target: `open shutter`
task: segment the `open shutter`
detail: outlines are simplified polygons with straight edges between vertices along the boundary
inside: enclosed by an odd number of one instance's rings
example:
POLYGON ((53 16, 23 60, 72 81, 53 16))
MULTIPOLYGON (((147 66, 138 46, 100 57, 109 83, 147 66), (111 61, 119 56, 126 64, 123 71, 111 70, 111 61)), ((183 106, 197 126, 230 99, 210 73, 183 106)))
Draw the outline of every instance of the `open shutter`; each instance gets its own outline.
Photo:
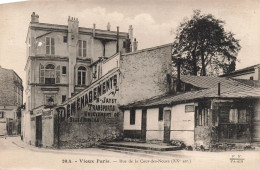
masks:
POLYGON ((60 66, 57 66, 56 69, 56 83, 60 83, 60 66))
POLYGON ((48 37, 46 37, 46 54, 50 54, 50 38, 48 37))
POLYGON ((41 63, 40 66, 40 84, 44 84, 44 67, 41 63))
POLYGON ((81 56, 82 56, 82 40, 78 40, 78 55, 81 56))
POLYGON ((83 41, 83 57, 86 57, 86 41, 83 41))
POLYGON ((51 38, 51 54, 54 55, 55 53, 55 43, 54 38, 51 38))

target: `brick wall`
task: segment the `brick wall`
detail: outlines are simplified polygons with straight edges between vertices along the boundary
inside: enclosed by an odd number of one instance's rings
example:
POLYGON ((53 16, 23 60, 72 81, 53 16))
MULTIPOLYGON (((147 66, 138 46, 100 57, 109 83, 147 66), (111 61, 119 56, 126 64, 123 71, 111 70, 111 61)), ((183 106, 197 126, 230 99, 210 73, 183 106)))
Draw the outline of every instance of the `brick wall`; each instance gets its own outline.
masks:
POLYGON ((121 105, 140 100, 153 97, 162 94, 166 93, 168 90, 167 78, 167 73, 171 72, 170 68, 171 62, 171 53, 172 47, 170 43, 166 45, 160 46, 148 49, 146 49, 131 53, 123 54, 120 59, 121 82, 120 86, 120 96, 119 100, 121 105))

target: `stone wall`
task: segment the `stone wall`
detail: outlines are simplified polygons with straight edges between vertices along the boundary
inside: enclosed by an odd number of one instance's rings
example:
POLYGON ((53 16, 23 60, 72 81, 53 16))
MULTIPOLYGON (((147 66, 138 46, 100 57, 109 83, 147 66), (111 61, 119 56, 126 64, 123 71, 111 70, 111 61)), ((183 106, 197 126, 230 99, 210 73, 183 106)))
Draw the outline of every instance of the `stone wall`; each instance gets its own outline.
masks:
POLYGON ((11 106, 16 105, 15 89, 13 77, 14 75, 13 71, 7 69, 1 68, 0 69, 0 95, 1 93, 0 102, 0 106, 11 106))
POLYGON ((58 142, 58 138, 60 138, 60 147, 63 148, 79 148, 92 147, 100 144, 104 142, 118 140, 122 139, 123 133, 123 115, 124 114, 120 113, 118 115, 114 115, 110 118, 103 117, 99 117, 97 121, 83 122, 76 122, 64 121, 60 123, 60 134, 58 134, 58 123, 57 118, 56 116, 55 125, 55 143, 57 147, 58 142))
POLYGON ((71 148, 89 147, 97 145, 104 142, 122 139, 123 133, 123 115, 119 108, 118 98, 120 89, 118 87, 119 74, 119 70, 115 70, 114 72, 110 72, 100 79, 93 83, 87 88, 75 96, 58 106, 59 114, 60 112, 59 118, 56 113, 54 122, 55 143, 56 147, 60 143, 60 147, 71 148))
POLYGON ((121 105, 127 104, 136 101, 149 98, 168 92, 167 74, 171 72, 171 55, 172 45, 170 44, 160 46, 151 48, 137 51, 132 53, 122 54, 120 61, 121 80, 120 89, 120 95, 119 100, 121 105))

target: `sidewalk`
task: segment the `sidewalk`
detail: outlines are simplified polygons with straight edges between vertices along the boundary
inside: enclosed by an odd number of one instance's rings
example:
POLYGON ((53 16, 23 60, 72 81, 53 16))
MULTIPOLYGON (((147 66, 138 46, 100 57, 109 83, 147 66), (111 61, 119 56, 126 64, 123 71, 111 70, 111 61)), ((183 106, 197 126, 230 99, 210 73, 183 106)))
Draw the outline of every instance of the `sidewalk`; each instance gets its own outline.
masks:
POLYGON ((62 150, 54 148, 47 148, 41 147, 43 148, 36 147, 32 145, 30 145, 24 142, 19 138, 21 137, 7 137, 6 140, 8 140, 12 143, 20 148, 30 150, 36 152, 56 153, 67 154, 86 155, 90 152, 98 152, 96 151, 100 150, 100 152, 104 152, 104 151, 97 148, 91 148, 73 149, 62 149, 62 150))
POLYGON ((104 150, 100 148, 92 148, 70 149, 65 149, 59 150, 61 149, 40 148, 30 145, 22 141, 21 141, 20 137, 6 137, 8 138, 4 140, 9 140, 9 142, 23 149, 24 149, 36 152, 52 153, 57 154, 69 154, 74 155, 99 156, 122 157, 122 154, 135 156, 140 157, 160 157, 185 158, 189 158, 198 159, 196 158, 205 159, 209 159, 216 160, 221 159, 225 156, 228 160, 231 154, 241 154, 245 156, 246 157, 250 157, 254 155, 253 157, 260 157, 260 152, 258 151, 233 151, 217 152, 213 152, 191 151, 182 150, 174 151, 166 151, 168 152, 154 151, 159 153, 160 154, 146 153, 130 152, 126 151, 104 150))

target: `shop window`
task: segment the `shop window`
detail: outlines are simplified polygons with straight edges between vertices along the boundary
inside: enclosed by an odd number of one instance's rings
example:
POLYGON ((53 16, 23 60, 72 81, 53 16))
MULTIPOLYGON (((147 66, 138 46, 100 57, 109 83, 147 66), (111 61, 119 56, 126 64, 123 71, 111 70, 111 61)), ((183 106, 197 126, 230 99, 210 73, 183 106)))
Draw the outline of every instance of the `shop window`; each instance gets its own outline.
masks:
POLYGON ((49 55, 51 54, 54 55, 55 53, 55 42, 54 38, 46 37, 46 54, 50 54, 49 55))
POLYGON ((219 134, 220 140, 230 140, 234 142, 241 140, 245 141, 250 140, 250 128, 249 124, 250 120, 250 113, 244 108, 238 108, 231 106, 224 106, 220 108, 219 121, 219 134))
POLYGON ((208 126, 208 108, 200 108, 196 107, 195 109, 196 113, 195 112, 196 122, 196 126, 208 126))
POLYGON ((136 113, 135 115, 135 109, 131 109, 130 112, 130 125, 134 125, 135 123, 135 117, 136 113))
POLYGON ((158 120, 161 121, 163 120, 163 107, 159 107, 159 111, 158 120))
POLYGON ((82 40, 79 40, 78 43, 78 55, 81 57, 86 57, 86 41, 82 40))
POLYGON ((78 69, 78 85, 85 85, 86 83, 86 68, 82 66, 81 65, 78 69))
POLYGON ((222 107, 220 110, 220 116, 219 114, 220 120, 220 122, 223 123, 231 123, 235 124, 240 123, 246 123, 248 122, 250 118, 248 114, 247 113, 246 109, 242 109, 226 107, 222 107))

